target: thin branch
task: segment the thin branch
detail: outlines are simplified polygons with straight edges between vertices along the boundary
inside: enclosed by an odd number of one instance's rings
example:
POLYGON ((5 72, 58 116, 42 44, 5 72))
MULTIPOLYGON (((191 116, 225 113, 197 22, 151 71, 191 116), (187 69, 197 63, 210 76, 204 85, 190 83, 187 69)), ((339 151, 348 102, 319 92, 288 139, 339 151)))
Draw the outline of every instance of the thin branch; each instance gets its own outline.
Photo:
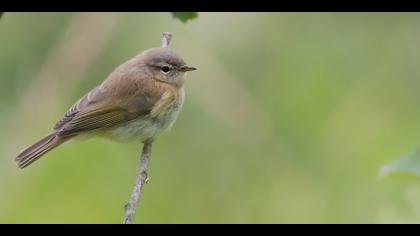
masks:
POLYGON ((169 46, 172 36, 172 33, 168 32, 164 32, 163 34, 161 47, 164 48, 169 46))
POLYGON ((144 184, 147 183, 148 179, 147 169, 149 160, 151 156, 151 153, 152 141, 148 141, 144 142, 143 148, 141 156, 141 162, 140 167, 137 173, 137 176, 135 185, 133 189, 129 203, 125 205, 125 211, 124 224, 131 224, 134 217, 138 202, 140 198, 144 184))
MULTIPOLYGON (((144 142, 143 149, 141 155, 141 161, 139 169, 137 173, 136 182, 131 195, 130 201, 125 206, 125 215, 123 223, 126 224, 131 224, 133 220, 135 213, 142 191, 144 184, 148 182, 148 177, 147 170, 149 161, 151 156, 151 152, 152 144, 153 140, 147 140, 144 142)), ((164 32, 163 34, 161 47, 164 48, 169 46, 172 36, 171 32, 164 32)))

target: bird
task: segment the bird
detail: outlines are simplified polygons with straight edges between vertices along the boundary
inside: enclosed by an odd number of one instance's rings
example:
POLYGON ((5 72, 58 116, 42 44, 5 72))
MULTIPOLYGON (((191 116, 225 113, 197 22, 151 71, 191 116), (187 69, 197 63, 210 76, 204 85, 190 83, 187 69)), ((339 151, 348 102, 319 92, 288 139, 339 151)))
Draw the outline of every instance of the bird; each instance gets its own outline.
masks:
POLYGON ((141 142, 152 141, 163 131, 169 129, 175 122, 182 108, 185 96, 184 87, 187 72, 197 69, 194 67, 188 66, 182 58, 172 49, 168 47, 151 48, 141 52, 131 59, 120 65, 109 74, 104 81, 80 98, 64 115, 55 125, 50 133, 25 149, 15 158, 18 168, 25 168, 53 149, 66 142, 83 137, 102 137, 119 142, 123 142, 136 140, 141 142))

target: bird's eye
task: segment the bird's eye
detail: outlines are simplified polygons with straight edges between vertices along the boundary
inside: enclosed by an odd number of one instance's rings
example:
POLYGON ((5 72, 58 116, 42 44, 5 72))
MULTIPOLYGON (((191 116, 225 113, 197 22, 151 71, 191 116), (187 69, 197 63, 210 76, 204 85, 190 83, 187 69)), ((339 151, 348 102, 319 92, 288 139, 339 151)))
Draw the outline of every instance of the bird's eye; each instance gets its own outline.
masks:
POLYGON ((161 66, 161 71, 164 73, 168 73, 170 71, 170 67, 168 66, 163 66, 162 68, 161 66))

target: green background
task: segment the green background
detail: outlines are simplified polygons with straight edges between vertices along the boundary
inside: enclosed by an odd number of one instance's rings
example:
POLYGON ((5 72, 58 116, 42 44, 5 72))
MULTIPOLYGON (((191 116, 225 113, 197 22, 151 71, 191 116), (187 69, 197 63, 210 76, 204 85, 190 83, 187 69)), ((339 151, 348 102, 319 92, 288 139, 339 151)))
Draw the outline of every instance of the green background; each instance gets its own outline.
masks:
POLYGON ((160 46, 161 32, 171 31, 174 35, 171 45, 196 71, 189 73, 186 85, 186 102, 177 122, 170 132, 162 134, 155 143, 149 169, 150 183, 146 185, 135 219, 135 223, 420 223, 420 183, 415 179, 379 178, 380 167, 417 147, 420 136, 420 13, 199 13, 199 17, 184 24, 169 13, 5 13, 0 22, 0 223, 122 223, 123 207, 130 195, 139 163, 140 143, 120 144, 98 139, 70 143, 54 150, 26 170, 18 170, 13 159, 22 149, 48 133, 54 124, 77 99, 103 80, 115 67, 147 48, 160 46))

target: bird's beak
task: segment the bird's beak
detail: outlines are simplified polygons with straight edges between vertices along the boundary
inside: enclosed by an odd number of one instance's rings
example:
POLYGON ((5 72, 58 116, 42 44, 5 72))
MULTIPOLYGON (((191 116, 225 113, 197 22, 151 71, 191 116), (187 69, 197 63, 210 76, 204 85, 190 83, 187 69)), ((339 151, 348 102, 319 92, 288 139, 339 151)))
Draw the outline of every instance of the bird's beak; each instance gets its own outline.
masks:
POLYGON ((181 67, 178 69, 178 71, 183 72, 192 71, 196 70, 196 68, 187 66, 186 65, 181 67))

